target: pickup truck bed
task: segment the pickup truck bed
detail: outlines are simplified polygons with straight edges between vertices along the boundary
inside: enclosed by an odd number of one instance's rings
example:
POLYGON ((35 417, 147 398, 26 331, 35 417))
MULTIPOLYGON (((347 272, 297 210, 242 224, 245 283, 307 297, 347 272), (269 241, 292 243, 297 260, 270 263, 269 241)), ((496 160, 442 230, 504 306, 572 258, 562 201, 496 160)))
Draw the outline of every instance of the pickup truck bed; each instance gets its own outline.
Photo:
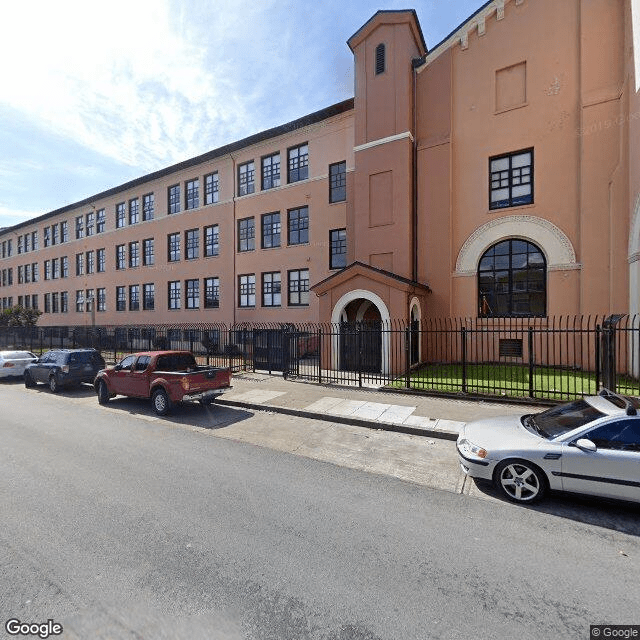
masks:
POLYGON ((116 395, 145 398, 150 398, 155 412, 160 415, 166 415, 176 403, 197 400, 204 404, 210 403, 219 395, 231 387, 230 380, 231 374, 229 368, 209 367, 199 366, 191 353, 187 351, 158 351, 156 352, 142 352, 128 356, 115 366, 100 371, 95 380, 95 388, 98 395, 98 401, 103 405, 116 395))

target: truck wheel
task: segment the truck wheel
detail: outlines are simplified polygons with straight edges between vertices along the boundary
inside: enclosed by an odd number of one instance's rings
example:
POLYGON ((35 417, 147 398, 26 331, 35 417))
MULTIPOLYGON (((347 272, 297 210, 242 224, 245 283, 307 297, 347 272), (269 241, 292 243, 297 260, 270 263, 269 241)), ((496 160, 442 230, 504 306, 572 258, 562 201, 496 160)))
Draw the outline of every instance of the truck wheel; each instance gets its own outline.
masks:
POLYGON ((24 375, 24 383, 26 388, 30 388, 35 387, 35 383, 31 374, 27 371, 24 375))
POLYGON ((49 381, 49 388, 52 393, 58 393, 58 392, 60 388, 57 378, 55 374, 54 374, 50 376, 49 381))
POLYGON ((171 402, 166 392, 162 389, 158 389, 153 392, 152 399, 152 405, 154 410, 156 414, 164 416, 164 415, 168 414, 171 408, 171 402))
POLYGON ((104 381, 99 381, 98 386, 97 392, 98 400, 99 404, 104 405, 108 403, 110 398, 107 386, 104 381))

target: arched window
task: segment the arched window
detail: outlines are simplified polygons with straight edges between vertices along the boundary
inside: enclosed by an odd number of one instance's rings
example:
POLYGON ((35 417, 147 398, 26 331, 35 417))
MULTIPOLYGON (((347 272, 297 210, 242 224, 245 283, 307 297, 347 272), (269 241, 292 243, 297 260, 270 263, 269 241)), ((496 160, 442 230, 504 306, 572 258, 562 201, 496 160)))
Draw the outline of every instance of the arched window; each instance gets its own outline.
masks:
POLYGON ((385 52, 385 43, 381 43, 377 45, 375 52, 375 73, 376 75, 380 74, 384 72, 386 67, 385 52))
POLYGON ((485 317, 542 316, 546 316, 546 260, 540 249, 533 243, 518 239, 511 239, 502 241, 490 247, 481 257, 478 269, 479 315, 485 317))

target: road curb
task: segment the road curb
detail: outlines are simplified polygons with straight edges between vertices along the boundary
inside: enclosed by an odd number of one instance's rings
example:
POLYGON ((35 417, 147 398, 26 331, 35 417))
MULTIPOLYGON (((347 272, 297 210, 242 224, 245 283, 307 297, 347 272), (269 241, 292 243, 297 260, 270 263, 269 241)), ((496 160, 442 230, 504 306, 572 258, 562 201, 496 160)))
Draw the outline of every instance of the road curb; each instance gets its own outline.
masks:
POLYGON ((424 429, 395 424, 378 422, 347 416, 339 416, 277 406, 219 398, 214 402, 217 404, 261 411, 266 411, 305 418, 343 424, 371 429, 407 434, 453 441, 457 441, 458 433, 432 429, 424 429))

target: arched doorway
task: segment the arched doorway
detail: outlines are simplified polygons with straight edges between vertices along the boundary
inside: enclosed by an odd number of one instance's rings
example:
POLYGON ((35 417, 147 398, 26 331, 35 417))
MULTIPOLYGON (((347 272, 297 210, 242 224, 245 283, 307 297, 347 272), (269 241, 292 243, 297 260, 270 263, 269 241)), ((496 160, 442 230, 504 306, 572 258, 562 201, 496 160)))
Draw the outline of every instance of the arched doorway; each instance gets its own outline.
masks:
POLYGON ((332 345, 332 368, 344 370, 359 370, 383 374, 389 372, 389 332, 383 329, 389 329, 389 312, 385 303, 379 296, 369 291, 358 289, 343 295, 334 306, 331 319, 334 327, 332 345))

